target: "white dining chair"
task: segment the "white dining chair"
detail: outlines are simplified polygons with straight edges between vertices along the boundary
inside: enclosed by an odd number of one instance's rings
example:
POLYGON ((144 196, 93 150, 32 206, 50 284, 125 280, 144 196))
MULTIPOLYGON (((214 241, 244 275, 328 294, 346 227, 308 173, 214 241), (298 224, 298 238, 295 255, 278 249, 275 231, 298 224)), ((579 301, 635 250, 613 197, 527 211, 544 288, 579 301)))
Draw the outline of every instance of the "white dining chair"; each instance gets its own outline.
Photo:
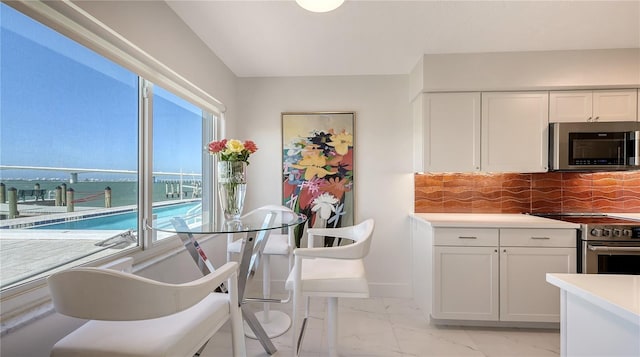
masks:
POLYGON ((300 350, 309 313, 309 297, 328 297, 327 319, 326 317, 328 336, 329 356, 337 356, 338 332, 338 298, 369 298, 369 290, 363 260, 368 255, 375 223, 373 219, 368 219, 357 225, 338 228, 308 228, 308 248, 298 248, 293 251, 295 259, 293 268, 286 282, 286 288, 293 291, 293 318, 292 331, 294 356, 297 356, 300 350), (314 247, 315 237, 332 237, 352 240, 352 244, 330 247, 314 247), (305 315, 298 334, 298 316, 303 297, 306 297, 305 315))
POLYGON ((47 279, 55 310, 62 315, 91 320, 55 343, 50 355, 54 357, 124 357, 195 356, 201 352, 209 340, 226 322, 230 320, 233 356, 246 356, 246 351, 241 312, 239 307, 237 277, 238 263, 229 262, 207 275, 194 281, 181 284, 168 284, 125 272, 101 268, 75 268, 55 273, 47 279), (214 293, 215 288, 225 281, 228 287, 228 293, 214 293))
MULTIPOLYGON (((284 233, 280 231, 270 230, 266 232, 264 247, 262 247, 262 259, 259 264, 262 265, 263 280, 262 295, 265 300, 271 300, 271 288, 272 282, 271 277, 272 276, 270 256, 280 256, 287 257, 288 261, 288 271, 291 271, 293 264, 293 250, 295 246, 294 239, 294 227, 288 227, 284 233)), ((272 310, 270 306, 271 302, 264 302, 262 311, 256 312, 256 317, 270 338, 276 337, 285 333, 289 328, 291 324, 291 318, 285 312, 277 310, 272 310)), ((241 219, 248 216, 253 215, 260 211, 271 212, 276 215, 295 215, 294 211, 285 206, 275 205, 267 205, 258 208, 244 215, 241 219)), ((242 246, 242 239, 234 239, 234 234, 229 234, 227 244, 227 261, 231 261, 234 254, 240 253, 242 246)), ((250 329, 244 329, 247 336, 253 338, 255 337, 250 329)), ((284 300, 278 302, 286 303, 290 300, 290 296, 284 300)))

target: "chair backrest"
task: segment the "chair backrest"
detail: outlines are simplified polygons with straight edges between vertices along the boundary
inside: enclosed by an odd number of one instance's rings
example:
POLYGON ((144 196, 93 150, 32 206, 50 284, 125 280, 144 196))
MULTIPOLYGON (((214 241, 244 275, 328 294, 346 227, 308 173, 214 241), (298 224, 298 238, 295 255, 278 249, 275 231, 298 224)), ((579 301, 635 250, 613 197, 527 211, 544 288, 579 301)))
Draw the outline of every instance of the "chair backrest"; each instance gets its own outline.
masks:
MULTIPOLYGON (((294 211, 288 207, 280 205, 266 205, 257 208, 243 215, 242 217, 247 217, 251 215, 256 214, 263 211, 268 212, 275 214, 274 220, 277 222, 284 219, 282 217, 289 215, 295 215, 294 211)), ((293 227, 286 228, 288 239, 288 243, 292 250, 294 246, 294 238, 293 227)), ((262 243, 262 247, 255 247, 258 249, 263 248, 269 235, 277 232, 270 230, 265 232, 264 240, 256 243, 262 243)), ((233 241, 233 237, 231 234, 228 238, 228 244, 233 241)))
POLYGON ((84 319, 118 321, 127 321, 154 318, 176 313, 192 306, 214 291, 217 286, 226 281, 230 276, 234 277, 237 269, 237 262, 227 263, 210 274, 194 281, 182 284, 171 284, 160 282, 132 274, 109 269, 93 268, 75 268, 52 274, 47 280, 56 311, 65 315, 84 319))
POLYGON ((368 255, 372 239, 371 239, 375 225, 374 220, 372 219, 368 219, 364 221, 357 225, 353 226, 352 233, 350 237, 342 237, 345 238, 354 240, 353 248, 358 247, 360 257, 363 258, 368 255))
MULTIPOLYGON (((308 246, 313 247, 313 236, 328 236, 352 240, 354 243, 349 245, 327 248, 326 252, 335 258, 346 259, 360 259, 365 257, 370 252, 371 239, 375 225, 374 219, 368 219, 354 226, 335 228, 310 228, 307 230, 308 234, 308 246)), ((324 249, 322 248, 313 248, 316 249, 324 249)))

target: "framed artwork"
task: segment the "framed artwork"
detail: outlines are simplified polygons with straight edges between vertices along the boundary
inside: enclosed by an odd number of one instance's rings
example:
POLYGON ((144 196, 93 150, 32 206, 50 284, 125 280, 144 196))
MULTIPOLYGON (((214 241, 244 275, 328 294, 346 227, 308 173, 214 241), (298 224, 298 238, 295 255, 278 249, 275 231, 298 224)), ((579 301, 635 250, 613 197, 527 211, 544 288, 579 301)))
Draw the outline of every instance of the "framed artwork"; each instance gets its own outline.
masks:
MULTIPOLYGON (((283 157, 282 162, 283 204, 296 212, 304 214, 309 218, 306 226, 334 228, 354 225, 354 140, 355 112, 319 112, 317 113, 282 113, 282 134, 283 142, 282 151, 283 157)), ((298 227, 295 232, 296 246, 300 247, 300 240, 303 234, 302 228, 298 227)), ((325 246, 333 245, 333 238, 325 236, 325 246)))

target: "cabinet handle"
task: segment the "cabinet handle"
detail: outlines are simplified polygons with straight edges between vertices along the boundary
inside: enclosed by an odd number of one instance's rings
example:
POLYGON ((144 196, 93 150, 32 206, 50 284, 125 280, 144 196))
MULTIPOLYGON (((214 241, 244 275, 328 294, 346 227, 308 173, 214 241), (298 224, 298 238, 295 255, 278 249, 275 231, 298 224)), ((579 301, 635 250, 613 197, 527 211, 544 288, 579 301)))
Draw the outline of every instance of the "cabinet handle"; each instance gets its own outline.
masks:
POLYGON ((493 251, 497 253, 499 251, 496 249, 493 251))
POLYGON ((542 240, 548 240, 551 238, 549 237, 531 237, 531 239, 542 240))
POLYGON ((460 236, 457 238, 462 239, 477 239, 477 237, 473 236, 460 236))
POLYGON ((594 121, 598 121, 599 120, 599 116, 598 116, 594 118, 594 121))
POLYGON ((592 117, 589 117, 587 120, 587 122, 591 122, 592 121, 592 117))
POLYGON ((505 249, 502 251, 505 253, 508 251, 505 249))

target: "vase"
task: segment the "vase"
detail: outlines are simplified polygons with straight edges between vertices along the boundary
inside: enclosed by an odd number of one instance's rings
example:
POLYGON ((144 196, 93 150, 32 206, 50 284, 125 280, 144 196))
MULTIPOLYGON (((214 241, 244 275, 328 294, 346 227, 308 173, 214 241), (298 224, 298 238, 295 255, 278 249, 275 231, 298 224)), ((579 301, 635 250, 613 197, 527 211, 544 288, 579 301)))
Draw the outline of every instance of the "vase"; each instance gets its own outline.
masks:
POLYGON ((226 220, 238 220, 241 216, 244 204, 246 189, 246 169, 247 163, 243 161, 218 161, 218 195, 223 213, 226 220))

